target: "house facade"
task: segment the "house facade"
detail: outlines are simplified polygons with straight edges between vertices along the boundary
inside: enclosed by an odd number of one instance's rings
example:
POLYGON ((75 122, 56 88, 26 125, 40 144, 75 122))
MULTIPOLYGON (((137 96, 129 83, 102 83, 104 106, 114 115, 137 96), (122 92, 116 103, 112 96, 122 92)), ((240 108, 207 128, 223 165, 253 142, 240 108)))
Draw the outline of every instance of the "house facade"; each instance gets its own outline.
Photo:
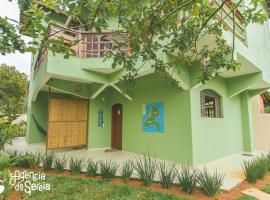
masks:
MULTIPOLYGON (((45 142, 48 150, 53 149, 82 146, 88 149, 106 149, 110 148, 137 153, 149 153, 161 159, 187 164, 195 165, 241 152, 254 150, 253 123, 251 98, 267 90, 270 86, 270 40, 269 25, 267 21, 262 25, 252 24, 244 28, 239 21, 236 31, 235 58, 241 65, 238 71, 222 71, 219 77, 202 84, 197 81, 202 71, 199 65, 187 66, 177 66, 180 72, 171 76, 180 83, 179 87, 173 87, 167 79, 160 79, 159 75, 146 66, 136 79, 136 83, 134 91, 128 93, 124 92, 126 85, 121 79, 126 72, 119 65, 112 69, 112 60, 104 60, 104 52, 111 50, 115 36, 112 31, 99 34, 64 28, 69 17, 53 15, 54 24, 49 27, 52 32, 56 32, 55 37, 63 36, 68 41, 78 39, 81 41, 73 47, 77 55, 65 60, 61 54, 55 54, 42 48, 38 55, 33 56, 31 71, 28 105, 27 140, 28 144, 45 142)), ((224 31, 224 37, 230 45, 233 39, 230 18, 225 22, 229 30, 224 31)), ((200 44, 211 44, 215 38, 208 36, 203 38, 200 44)), ((127 54, 131 50, 127 44, 122 48, 127 54)), ((172 56, 161 55, 165 59, 176 59, 172 56)), ((122 33, 121 38, 128 38, 128 33, 122 33)), ((108 30, 113 30, 113 25, 108 30)))
POLYGON ((253 131, 254 141, 254 145, 255 149, 261 149, 259 150, 269 151, 270 149, 269 132, 269 126, 270 118, 269 107, 270 97, 268 92, 265 92, 261 94, 254 97, 252 97, 252 102, 253 122, 253 127, 254 133, 253 131))

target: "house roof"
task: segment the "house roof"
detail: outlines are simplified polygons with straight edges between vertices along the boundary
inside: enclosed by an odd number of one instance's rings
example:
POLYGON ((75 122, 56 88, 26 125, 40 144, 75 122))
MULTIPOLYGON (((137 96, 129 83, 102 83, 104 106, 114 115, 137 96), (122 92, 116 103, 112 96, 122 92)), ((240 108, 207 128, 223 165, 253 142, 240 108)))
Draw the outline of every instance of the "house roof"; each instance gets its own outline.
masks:
POLYGON ((263 100, 264 104, 266 105, 270 105, 270 95, 268 91, 265 92, 260 95, 263 100))

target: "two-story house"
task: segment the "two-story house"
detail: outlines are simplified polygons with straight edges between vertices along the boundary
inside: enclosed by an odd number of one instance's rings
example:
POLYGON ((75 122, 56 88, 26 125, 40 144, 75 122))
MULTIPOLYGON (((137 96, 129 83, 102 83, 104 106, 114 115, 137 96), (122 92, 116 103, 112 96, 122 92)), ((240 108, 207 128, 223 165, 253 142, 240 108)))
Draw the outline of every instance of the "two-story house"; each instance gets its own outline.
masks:
MULTIPOLYGON (((89 149, 108 148, 138 153, 150 153, 158 158, 179 163, 187 163, 195 165, 244 151, 253 151, 253 124, 251 103, 250 98, 263 92, 270 87, 270 40, 269 25, 267 21, 262 25, 252 23, 246 27, 241 23, 241 17, 236 17, 237 22, 235 32, 236 37, 235 46, 235 58, 241 65, 238 71, 223 71, 219 77, 202 84, 197 82, 201 71, 199 66, 186 67, 182 66, 179 74, 174 77, 181 83, 179 88, 171 86, 166 79, 161 80, 157 74, 146 67, 137 77, 135 90, 131 93, 125 93, 122 77, 126 72, 120 66, 112 67, 112 61, 108 60, 104 61, 104 53, 112 50, 116 40, 127 44, 122 46, 122 50, 128 54, 131 50, 127 41, 130 33, 123 33, 116 35, 113 31, 100 34, 72 29, 68 25, 70 20, 68 16, 52 13, 51 18, 55 22, 48 27, 55 37, 63 36, 67 41, 80 40, 73 48, 77 55, 65 60, 61 54, 54 54, 46 49, 41 49, 38 55, 33 56, 31 71, 28 105, 27 142, 32 143, 45 142, 48 150, 52 149, 76 147, 85 147, 89 149)), ((223 34, 229 45, 232 43, 232 16, 224 21, 228 29, 223 34)), ((211 44, 211 36, 204 41, 211 44)), ((222 12, 227 12, 225 6, 222 12)), ((165 56, 164 59, 174 59, 165 56)))

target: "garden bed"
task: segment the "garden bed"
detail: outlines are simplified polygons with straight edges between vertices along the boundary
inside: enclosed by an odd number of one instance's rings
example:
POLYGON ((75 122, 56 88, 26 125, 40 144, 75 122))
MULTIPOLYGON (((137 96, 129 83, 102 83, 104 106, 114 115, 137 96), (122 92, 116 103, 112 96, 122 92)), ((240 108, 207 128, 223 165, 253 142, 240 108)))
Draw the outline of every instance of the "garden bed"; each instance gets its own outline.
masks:
MULTIPOLYGON (((79 175, 73 175, 69 173, 71 172, 65 170, 63 173, 59 174, 52 170, 45 172, 40 167, 32 169, 28 169, 26 170, 37 172, 44 172, 48 178, 48 182, 52 183, 52 192, 36 192, 33 197, 22 198, 27 196, 19 192, 13 191, 10 199, 14 200, 29 199, 29 200, 36 199, 45 199, 47 198, 43 195, 50 194, 47 199, 55 198, 54 199, 60 198, 71 199, 73 198, 66 196, 68 192, 67 188, 71 189, 76 189, 76 193, 80 193, 85 190, 89 190, 86 197, 84 198, 100 200, 109 197, 113 199, 120 199, 122 198, 127 199, 131 199, 130 193, 135 192, 140 194, 140 200, 147 199, 167 199, 182 200, 186 199, 201 200, 209 200, 214 198, 205 195, 203 191, 199 188, 195 189, 192 195, 188 195, 188 194, 180 190, 179 186, 175 184, 169 189, 163 189, 160 183, 154 183, 149 186, 144 186, 142 182, 136 179, 132 179, 128 182, 124 182, 121 178, 117 177, 114 178, 109 181, 104 181, 101 176, 90 177, 85 174, 87 173, 82 173, 79 175), (98 194, 92 186, 96 184, 103 184, 102 186, 106 192, 99 196, 95 196, 98 194), (69 186, 62 185, 63 190, 59 191, 59 186, 56 185, 60 185, 64 182, 68 183, 72 182, 75 184, 73 185, 68 184, 69 186), (122 190, 123 194, 114 194, 117 189, 120 193, 122 190), (56 191, 54 191, 54 185, 57 186, 56 191), (78 189, 78 183, 81 186, 78 189), (51 195, 55 194, 55 197, 51 196, 51 195)), ((270 172, 262 180, 260 179, 254 184, 247 183, 246 181, 242 183, 231 191, 229 192, 225 192, 221 191, 214 199, 221 200, 236 200, 239 198, 242 200, 254 200, 251 198, 242 196, 241 191, 250 188, 257 188, 261 189, 266 185, 270 183, 270 172)), ((11 171, 18 170, 23 171, 26 169, 22 168, 14 167, 11 171)))

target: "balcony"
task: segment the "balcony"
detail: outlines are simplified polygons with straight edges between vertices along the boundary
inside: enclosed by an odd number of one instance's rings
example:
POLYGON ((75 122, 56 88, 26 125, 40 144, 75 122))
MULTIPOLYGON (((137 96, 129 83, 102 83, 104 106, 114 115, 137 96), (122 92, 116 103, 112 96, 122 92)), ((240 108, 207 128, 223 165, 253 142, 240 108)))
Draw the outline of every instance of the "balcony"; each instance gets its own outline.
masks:
MULTIPOLYGON (((129 41, 129 33, 125 32, 106 32, 98 34, 99 33, 90 32, 76 31, 78 30, 64 28, 56 25, 49 25, 50 39, 55 39, 62 38, 66 44, 75 44, 70 48, 74 50, 76 57, 84 59, 85 58, 104 57, 107 52, 117 51, 121 51, 127 54, 130 54, 129 41)), ((38 73, 48 54, 48 49, 44 48, 39 51, 34 68, 34 77, 38 73)))
MULTIPOLYGON (((244 20, 243 15, 242 15, 240 10, 238 9, 235 10, 233 15, 233 11, 231 11, 232 7, 231 0, 228 0, 223 7, 216 15, 216 16, 227 29, 235 35, 238 39, 244 43, 246 43, 247 38, 246 37, 246 28, 243 22, 244 20), (234 20, 234 24, 233 22, 234 20)), ((213 1, 217 6, 221 5, 221 1, 219 0, 213 0, 213 1)))

